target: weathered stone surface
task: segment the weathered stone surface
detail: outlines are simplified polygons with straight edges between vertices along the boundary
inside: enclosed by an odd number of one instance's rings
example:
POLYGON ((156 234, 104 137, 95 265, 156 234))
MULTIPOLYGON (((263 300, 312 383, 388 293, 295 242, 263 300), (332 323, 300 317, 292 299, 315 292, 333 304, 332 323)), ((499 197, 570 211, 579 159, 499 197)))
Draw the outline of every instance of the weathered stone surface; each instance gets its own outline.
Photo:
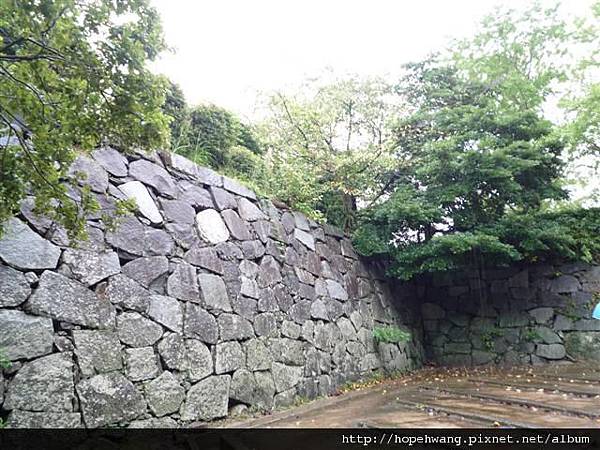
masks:
POLYGON ((546 327, 537 327, 533 329, 533 331, 537 338, 546 344, 551 344, 562 343, 562 339, 558 335, 557 333, 546 327))
POLYGON ((188 337, 196 338, 206 343, 213 344, 217 343, 219 332, 217 323, 214 317, 197 304, 187 303, 185 307, 184 330, 184 335, 188 337))
POLYGON ((186 301, 200 302, 200 293, 197 280, 196 269, 188 263, 181 263, 176 265, 172 273, 167 280, 167 292, 169 296, 186 301))
POLYGON ((301 366, 305 363, 306 359, 304 353, 304 347, 302 342, 286 338, 278 338, 269 340, 269 349, 272 355, 274 361, 292 365, 301 366))
POLYGON ((146 187, 140 181, 132 181, 120 185, 119 188, 128 198, 134 200, 140 213, 149 220, 158 225, 164 221, 156 204, 150 195, 146 187))
POLYGON ((552 360, 556 360, 564 358, 566 354, 565 347, 561 344, 538 344, 537 346, 536 355, 544 358, 552 360))
POLYGON ((271 233, 271 225, 269 221, 263 220, 258 220, 252 224, 254 230, 256 234, 262 243, 266 243, 268 238, 271 233))
POLYGON ((146 244, 145 238, 146 228, 135 216, 127 216, 118 220, 116 230, 107 232, 106 237, 106 241, 111 245, 130 254, 141 256, 144 252, 146 244))
POLYGON ((242 277, 241 284, 240 293, 245 296, 257 299, 260 297, 260 291, 257 284, 255 280, 250 278, 242 277))
POLYGON ((441 307, 433 303, 425 303, 421 305, 421 312, 425 320, 436 320, 443 319, 446 313, 441 307))
POLYGON ((122 342, 132 347, 140 347, 151 346, 160 339, 163 333, 162 327, 156 323, 146 318, 135 312, 129 312, 117 315, 117 330, 119 338, 122 342))
POLYGON ((147 407, 142 395, 129 380, 119 373, 115 372, 107 374, 101 374, 82 381, 76 386, 83 414, 85 425, 90 428, 95 428, 130 421, 143 414, 147 407))
POLYGON ((600 332, 572 332, 565 335, 565 347, 566 351, 570 356, 583 359, 589 361, 600 361, 600 332))
POLYGON ((223 188, 240 196, 249 198, 255 200, 256 196, 254 192, 249 189, 238 182, 230 178, 223 176, 223 188))
POLYGON ((92 152, 92 156, 97 163, 109 173, 117 177, 125 177, 128 173, 128 165, 127 160, 121 153, 114 149, 109 147, 102 147, 104 148, 97 149, 92 152))
POLYGON ((263 257, 259 267, 259 271, 257 280, 259 288, 263 288, 271 286, 281 281, 282 279, 279 265, 275 259, 271 256, 263 257))
POLYGON ((193 382, 200 380, 207 377, 213 373, 213 359, 209 349, 206 345, 199 341, 194 339, 189 339, 185 341, 188 379, 193 382))
POLYGON ((213 248, 194 246, 185 254, 184 259, 193 265, 207 269, 218 274, 223 274, 223 265, 222 260, 217 257, 217 254, 213 248))
POLYGON ((181 181, 178 185, 180 191, 178 199, 185 202, 194 208, 202 209, 213 208, 215 207, 213 200, 209 191, 196 185, 186 181, 181 181))
POLYGON ((196 214, 196 227, 201 238, 205 241, 212 244, 216 244, 227 241, 231 237, 228 229, 220 214, 213 209, 207 209, 196 214))
POLYGON ((218 319, 219 333, 221 341, 238 340, 242 340, 254 337, 254 333, 252 325, 250 322, 242 317, 235 314, 221 314, 218 319))
POLYGON ((183 332, 183 308, 179 301, 171 297, 160 295, 152 295, 150 298, 150 304, 148 314, 152 319, 169 329, 175 332, 183 332))
POLYGON ((168 259, 164 256, 154 256, 150 257, 138 258, 129 262, 123 266, 122 273, 147 288, 156 280, 160 277, 169 272, 169 264, 168 259))
POLYGON ((230 398, 267 411, 271 410, 273 406, 273 398, 275 394, 275 386, 272 378, 270 374, 255 374, 245 369, 239 369, 233 375, 231 383, 230 398))
POLYGON ((88 185, 92 191, 103 193, 101 192, 106 192, 108 185, 108 175, 101 165, 92 159, 83 155, 79 155, 69 168, 68 175, 77 179, 80 185, 88 185))
POLYGON ((109 278, 104 294, 111 303, 122 308, 146 313, 149 306, 149 291, 130 278, 122 274, 118 274, 109 278))
POLYGON ((252 339, 244 343, 243 347, 246 355, 246 368, 252 371, 265 370, 270 370, 273 360, 270 352, 261 339, 252 339))
POLYGON ((88 377, 100 373, 109 372, 122 369, 121 347, 117 333, 109 331, 73 330, 73 338, 75 346, 75 353, 78 365, 83 376, 88 377))
POLYGON ((129 175, 147 185, 151 186, 163 195, 173 198, 176 196, 177 192, 176 186, 174 181, 170 174, 166 170, 159 166, 143 159, 141 159, 131 163, 129 166, 129 175))
POLYGON ((275 362, 272 367, 272 372, 275 386, 277 392, 282 392, 287 390, 297 385, 301 378, 303 370, 302 367, 294 367, 279 363, 275 362))
POLYGON ((329 320, 329 315, 326 306, 324 302, 320 300, 315 300, 311 305, 311 317, 315 319, 318 319, 329 320))
POLYGON ((195 217, 195 210, 190 204, 190 203, 183 200, 169 200, 160 198, 160 204, 165 216, 168 221, 182 224, 191 225, 194 223, 195 217))
POLYGON ((127 429, 174 429, 179 428, 178 424, 175 420, 170 417, 162 417, 160 418, 152 418, 140 420, 135 420, 129 423, 127 429))
POLYGON ((289 309, 288 313, 291 319, 293 319, 297 324, 302 324, 311 318, 311 301, 303 300, 296 303, 289 309))
POLYGON ((77 249, 67 249, 63 254, 63 262, 68 268, 70 273, 74 278, 88 286, 93 285, 121 271, 118 255, 114 252, 95 252, 77 249))
POLYGON ((100 298, 81 284, 54 272, 45 271, 40 278, 39 286, 26 303, 27 307, 33 314, 49 316, 57 320, 85 326, 92 328, 109 328, 114 326, 115 316, 115 309, 108 300, 100 298))
POLYGON ((257 315, 254 319, 254 328, 257 336, 267 336, 272 337, 277 336, 278 332, 276 318, 272 313, 263 313, 257 315))
POLYGON ((220 276, 209 274, 199 274, 198 279, 203 301, 207 308, 214 310, 218 310, 227 312, 231 312, 232 309, 225 283, 220 276))
POLYGON ((242 219, 249 221, 266 220, 267 216, 253 203, 247 199, 243 197, 239 197, 237 200, 238 208, 238 212, 242 219))
POLYGON ((12 410, 9 415, 6 422, 7 428, 46 429, 77 428, 81 427, 81 417, 80 413, 54 412, 35 412, 16 410, 12 410))
POLYGON ((128 379, 132 381, 141 381, 155 378, 160 374, 160 367, 158 359, 152 347, 143 347, 137 348, 125 349, 124 353, 126 373, 128 379))
POLYGON ((207 421, 226 416, 227 411, 231 379, 228 375, 210 377, 197 383, 188 390, 185 402, 182 408, 181 419, 185 421, 199 420, 203 420, 207 421))
POLYGON ((580 284, 576 277, 569 275, 562 275, 557 278, 552 280, 551 287, 551 291, 555 293, 570 293, 575 292, 581 288, 580 284))
POLYGON ((72 353, 58 353, 39 358, 33 361, 24 364, 10 383, 7 390, 3 407, 8 410, 19 409, 30 411, 64 411, 69 412, 73 411, 74 387, 72 353))
POLYGON ((265 247, 260 240, 252 240, 250 241, 243 241, 241 244, 242 251, 244 258, 249 259, 257 259, 263 256, 266 252, 265 247))
POLYGON ((294 238, 301 242, 303 244, 309 249, 313 251, 315 251, 315 244, 314 239, 312 235, 300 229, 296 228, 294 231, 294 238))
POLYGON ((553 318, 554 314, 554 309, 547 307, 540 307, 529 311, 529 314, 533 317, 536 322, 540 324, 545 323, 549 321, 553 318))
POLYGON ((348 295, 346 291, 341 284, 333 280, 326 280, 327 288, 329 294, 331 298, 339 300, 344 301, 348 299, 348 295))
POLYGON ((185 343, 182 335, 177 333, 167 333, 160 341, 157 346, 158 352, 162 361, 164 366, 169 369, 181 372, 187 370, 188 366, 187 351, 185 343))
POLYGON ((229 230, 231 235, 236 239, 241 241, 253 239, 251 235, 247 225, 239 216, 236 212, 230 209, 228 209, 221 212, 221 214, 229 230))
POLYGON ((156 417, 161 417, 178 411, 185 397, 185 391, 179 382, 172 373, 165 371, 159 376, 145 385, 145 397, 148 405, 156 417))
POLYGON ((0 310, 0 347, 4 356, 10 360, 25 359, 29 359, 51 353, 53 344, 53 326, 50 318, 32 316, 20 311, 14 310, 0 310))
POLYGON ((295 225, 295 227, 299 228, 301 230, 306 231, 310 231, 310 226, 308 220, 305 215, 299 212, 295 211, 292 214, 294 219, 295 225))
POLYGON ((232 194, 225 190, 217 187, 211 187, 210 191, 216 207, 220 211, 228 209, 233 209, 237 208, 237 204, 236 199, 232 194))
POLYGON ((25 270, 48 269, 52 269, 56 268, 61 254, 60 248, 41 237, 19 219, 11 218, 3 224, 4 228, 4 232, 0 240, 0 258, 7 264, 16 268, 25 270))
POLYGON ((0 265, 0 308, 5 307, 14 307, 20 305, 27 299, 31 292, 31 289, 28 281, 24 274, 7 266, 0 265))
POLYGON ((214 349, 215 373, 220 374, 232 372, 244 366, 245 362, 244 354, 240 343, 234 341, 229 342, 225 342, 217 344, 214 349))

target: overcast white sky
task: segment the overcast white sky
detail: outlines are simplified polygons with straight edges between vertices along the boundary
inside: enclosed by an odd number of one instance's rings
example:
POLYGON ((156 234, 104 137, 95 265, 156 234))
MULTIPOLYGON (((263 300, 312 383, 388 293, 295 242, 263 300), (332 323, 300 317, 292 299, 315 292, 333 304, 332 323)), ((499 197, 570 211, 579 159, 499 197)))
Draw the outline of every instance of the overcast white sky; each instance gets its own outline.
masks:
MULTIPOLYGON (((265 91, 293 86, 309 76, 314 76, 329 66, 336 74, 388 75, 397 73, 402 64, 422 57, 445 46, 449 37, 463 37, 473 33, 480 19, 498 4, 525 7, 531 0, 227 0, 151 0, 160 11, 168 44, 175 48, 175 53, 165 55, 153 65, 153 70, 166 75, 181 86, 189 104, 208 102, 228 108, 244 116, 252 115, 257 91, 265 91)), ((562 0, 565 13, 585 14, 589 10, 592 0, 562 0)))

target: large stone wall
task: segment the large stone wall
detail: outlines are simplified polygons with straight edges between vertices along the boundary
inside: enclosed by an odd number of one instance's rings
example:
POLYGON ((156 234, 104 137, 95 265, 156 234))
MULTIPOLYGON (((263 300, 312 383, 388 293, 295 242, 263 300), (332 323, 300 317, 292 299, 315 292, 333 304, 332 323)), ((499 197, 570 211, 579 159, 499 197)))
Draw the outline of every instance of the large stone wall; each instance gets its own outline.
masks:
MULTIPOLYGON (((63 229, 32 212, 32 198, 23 203, 20 215, 8 221, 0 246, 0 353, 5 363, 0 373, 0 417, 13 427, 177 426, 221 418, 249 407, 266 410, 293 403, 297 397, 312 398, 333 393, 341 384, 379 370, 407 370, 422 364, 419 325, 413 331, 412 343, 378 344, 373 339, 373 327, 394 324, 409 329, 421 321, 413 312, 411 295, 392 295, 392 289, 376 269, 359 260, 347 238, 335 229, 315 223, 299 213, 279 209, 238 183, 176 155, 122 155, 108 147, 77 158, 70 173, 86 175, 79 182, 89 186, 103 209, 87 218, 88 241, 71 246, 63 229), (102 218, 114 212, 117 199, 135 198, 139 208, 137 215, 121 218, 117 229, 108 229, 102 218)), ((71 189, 72 198, 78 199, 78 189, 71 189)))
POLYGON ((417 281, 422 310, 426 356, 429 361, 450 366, 493 364, 539 364, 576 359, 600 361, 600 321, 592 318, 592 310, 599 300, 600 286, 600 267, 578 263, 559 266, 538 266, 482 271, 476 270, 425 277, 417 281))

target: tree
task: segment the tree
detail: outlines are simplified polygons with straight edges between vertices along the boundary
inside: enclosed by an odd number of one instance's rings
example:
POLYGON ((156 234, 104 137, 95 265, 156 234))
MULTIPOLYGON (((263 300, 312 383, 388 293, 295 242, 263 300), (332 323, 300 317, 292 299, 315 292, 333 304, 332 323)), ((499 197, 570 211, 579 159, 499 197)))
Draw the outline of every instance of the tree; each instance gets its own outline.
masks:
POLYGON ((94 1, 74 0, 4 0, 0 5, 0 137, 0 222, 14 214, 26 192, 35 195, 37 211, 52 217, 74 234, 82 234, 86 209, 98 208, 96 203, 85 199, 76 203, 68 197, 64 182, 68 168, 78 152, 93 148, 104 140, 125 151, 135 147, 150 149, 166 143, 168 119, 159 110, 164 100, 164 80, 152 75, 146 68, 145 63, 155 58, 165 47, 158 15, 147 0, 94 1))
POLYGON ((390 133, 388 123, 399 110, 391 85, 380 78, 362 79, 350 77, 327 82, 322 80, 313 80, 302 86, 301 94, 292 95, 279 92, 271 95, 267 101, 268 115, 261 128, 261 137, 269 150, 267 157, 271 178, 270 190, 280 200, 306 212, 316 218, 325 218, 328 222, 348 230, 352 228, 358 203, 369 199, 376 190, 380 174, 384 172, 389 154, 390 133))
POLYGON ((597 217, 599 212, 578 209, 551 211, 552 204, 568 198, 567 192, 562 187, 564 143, 555 125, 543 117, 542 105, 553 90, 553 83, 562 77, 562 69, 554 60, 557 43, 569 35, 551 10, 538 17, 530 11, 518 20, 513 13, 486 18, 484 31, 472 40, 455 46, 460 50, 447 57, 438 56, 407 67, 407 74, 398 86, 398 91, 407 101, 411 114, 396 125, 397 158, 400 163, 391 174, 380 201, 363 210, 361 224, 355 233, 355 245, 364 254, 385 256, 392 262, 391 272, 404 279, 420 273, 472 266, 499 265, 522 259, 535 260, 563 257, 589 259, 599 255, 594 220, 584 220, 585 227, 574 227, 572 217, 597 217))

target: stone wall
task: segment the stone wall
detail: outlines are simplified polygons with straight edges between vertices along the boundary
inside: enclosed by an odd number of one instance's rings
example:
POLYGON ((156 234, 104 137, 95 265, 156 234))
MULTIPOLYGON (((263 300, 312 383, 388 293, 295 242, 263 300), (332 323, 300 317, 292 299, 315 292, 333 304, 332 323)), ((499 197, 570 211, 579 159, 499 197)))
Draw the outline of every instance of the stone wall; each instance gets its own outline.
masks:
POLYGON ((482 271, 476 270, 425 277, 418 281, 424 328, 424 340, 427 360, 440 364, 452 366, 494 364, 540 364, 564 360, 581 359, 600 360, 600 321, 591 318, 593 308, 600 298, 600 267, 577 263, 559 266, 538 266, 482 271))
MULTIPOLYGON (((358 259, 348 239, 335 229, 315 223, 299 213, 279 209, 238 183, 176 155, 122 155, 108 147, 76 159, 70 174, 84 174, 80 184, 89 186, 103 209, 87 218, 88 241, 71 246, 63 229, 32 211, 33 199, 23 202, 20 215, 6 222, 6 235, 0 240, 0 354, 4 361, 0 376, 0 417, 15 427, 181 426, 196 421, 210 421, 250 408, 268 410, 293 403, 297 397, 312 398, 333 393, 341 384, 379 370, 407 370, 421 365, 420 318, 412 312, 413 295, 392 295, 391 285, 382 278, 379 271, 358 259), (395 324, 413 330, 411 343, 377 344, 372 336, 374 327, 395 324), (109 229, 102 218, 114 212, 117 199, 135 198, 139 208, 137 215, 121 218, 117 229, 109 229)), ((78 189, 72 188, 69 194, 77 200, 78 189)))

